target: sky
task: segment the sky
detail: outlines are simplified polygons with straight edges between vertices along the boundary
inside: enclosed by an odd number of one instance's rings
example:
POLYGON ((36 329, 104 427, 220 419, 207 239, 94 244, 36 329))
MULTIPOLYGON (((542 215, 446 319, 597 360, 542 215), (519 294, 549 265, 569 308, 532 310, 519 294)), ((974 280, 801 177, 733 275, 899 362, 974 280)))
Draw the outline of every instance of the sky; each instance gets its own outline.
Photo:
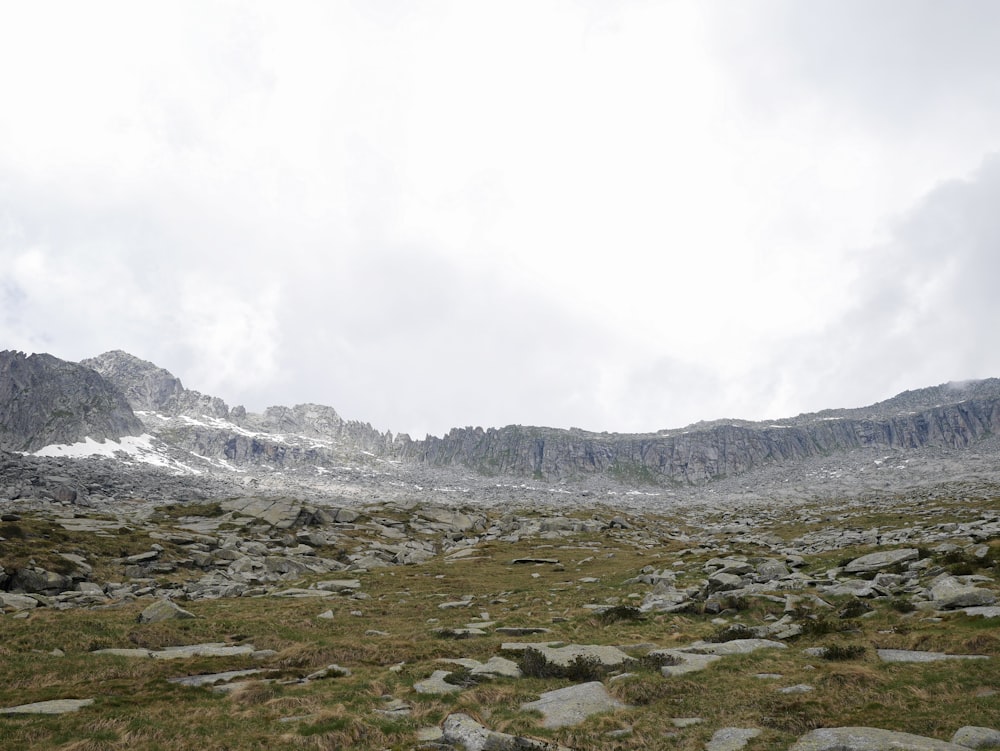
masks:
POLYGON ((452 427, 530 424, 614 432, 654 431, 719 418, 767 419, 873 403, 902 391, 950 381, 1000 376, 1000 112, 1000 4, 989 0, 691 0, 459 0, 253 3, 173 2, 7 3, 0 8, 0 347, 78 360, 119 348, 168 369, 190 387, 256 412, 271 404, 322 403, 384 431, 442 435, 452 427))

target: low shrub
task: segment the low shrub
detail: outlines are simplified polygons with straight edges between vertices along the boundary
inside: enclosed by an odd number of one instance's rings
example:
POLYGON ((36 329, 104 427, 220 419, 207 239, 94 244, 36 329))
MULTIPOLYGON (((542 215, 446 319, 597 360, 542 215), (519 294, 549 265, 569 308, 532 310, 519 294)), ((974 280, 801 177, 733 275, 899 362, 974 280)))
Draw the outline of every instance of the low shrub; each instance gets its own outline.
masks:
POLYGON ((865 654, 867 648, 862 645, 855 644, 851 645, 831 645, 826 647, 822 656, 824 659, 833 661, 857 659, 865 654))

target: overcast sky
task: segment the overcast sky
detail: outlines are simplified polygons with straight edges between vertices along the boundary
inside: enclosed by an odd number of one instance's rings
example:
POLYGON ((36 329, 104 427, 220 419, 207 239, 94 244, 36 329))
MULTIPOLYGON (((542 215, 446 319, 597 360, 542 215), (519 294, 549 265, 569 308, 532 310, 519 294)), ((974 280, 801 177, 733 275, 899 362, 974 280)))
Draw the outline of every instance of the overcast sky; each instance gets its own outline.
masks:
POLYGON ((0 10, 0 347, 77 360, 119 348, 167 368, 193 388, 257 412, 269 404, 323 403, 385 431, 441 434, 453 426, 533 424, 615 431, 649 431, 724 417, 759 419, 872 403, 903 390, 1000 373, 1000 4, 991 0, 660 2, 637 0, 219 3, 6 3, 0 10))

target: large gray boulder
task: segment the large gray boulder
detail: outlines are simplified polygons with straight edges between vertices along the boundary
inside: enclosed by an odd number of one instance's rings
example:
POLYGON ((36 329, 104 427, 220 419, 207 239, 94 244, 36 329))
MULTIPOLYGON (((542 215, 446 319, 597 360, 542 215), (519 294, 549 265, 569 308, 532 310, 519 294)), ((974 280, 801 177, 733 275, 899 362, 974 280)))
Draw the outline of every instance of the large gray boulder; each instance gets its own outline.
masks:
POLYGON ((965 726, 958 729, 952 738, 950 742, 972 749, 993 749, 1000 748, 1000 730, 985 727, 969 726, 965 726))
POLYGON ((944 610, 993 605, 997 598, 993 591, 964 583, 952 576, 944 576, 937 579, 931 586, 929 593, 935 607, 944 610))
POLYGON ((838 728, 823 728, 812 731, 799 739, 788 751, 968 751, 967 747, 927 737, 900 732, 866 727, 842 727, 838 728))
POLYGON ((146 624, 157 623, 172 620, 196 618, 194 614, 181 608, 170 600, 161 600, 150 605, 141 612, 137 619, 139 623, 146 624))
POLYGON ((511 735, 489 730, 468 715, 456 712, 446 718, 442 727, 442 740, 451 745, 460 747, 466 751, 571 751, 557 743, 511 735))
POLYGON ((542 693, 538 700, 522 704, 522 710, 537 710, 543 714, 543 726, 547 728, 557 728, 580 724, 591 715, 629 707, 610 695, 600 681, 594 681, 542 693))
POLYGON ((862 556, 851 561, 845 566, 845 572, 851 574, 872 572, 895 566, 904 563, 917 560, 919 556, 918 550, 909 548, 894 550, 880 551, 862 556))

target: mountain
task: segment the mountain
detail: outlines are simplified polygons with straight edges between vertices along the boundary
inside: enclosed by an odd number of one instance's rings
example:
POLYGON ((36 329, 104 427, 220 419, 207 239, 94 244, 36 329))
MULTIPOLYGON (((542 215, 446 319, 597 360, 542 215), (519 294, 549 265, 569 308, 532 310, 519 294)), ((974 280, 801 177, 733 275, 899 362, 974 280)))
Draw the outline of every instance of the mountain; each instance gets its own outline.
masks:
POLYGON ((399 458, 440 466, 462 465, 487 474, 523 476, 552 480, 575 479, 589 475, 609 475, 623 482, 660 485, 701 484, 729 476, 737 476, 769 465, 791 463, 858 449, 907 450, 930 448, 963 449, 1000 431, 1000 380, 990 379, 962 384, 949 384, 905 393, 870 407, 848 410, 833 410, 770 422, 718 421, 650 434, 614 434, 517 426, 494 429, 470 428, 454 429, 446 435, 409 443, 398 450, 399 458))
POLYGON ((100 441, 140 435, 144 426, 136 417, 123 394, 94 371, 82 365, 64 361, 47 354, 33 354, 27 357, 23 352, 3 351, 0 355, 0 449, 11 451, 33 451, 51 444, 64 444, 82 441, 87 437, 100 441))
MULTIPOLYGON (((820 462, 849 463, 859 472, 883 462, 885 454, 923 458, 926 476, 931 474, 927 451, 956 458, 940 466, 957 475, 970 471, 970 458, 989 473, 998 449, 992 438, 1000 432, 1000 379, 947 384, 906 392, 868 407, 831 410, 771 421, 718 420, 647 434, 616 434, 515 425, 499 428, 457 427, 442 437, 430 436, 422 440, 377 431, 366 423, 345 420, 331 407, 314 404, 268 407, 261 415, 229 407, 222 399, 185 388, 179 378, 154 364, 121 351, 111 351, 74 365, 47 355, 4 353, 1 404, 5 439, 0 447, 30 452, 48 444, 149 433, 141 447, 121 446, 132 458, 180 472, 210 475, 287 487, 294 481, 308 488, 337 488, 362 476, 369 485, 418 487, 477 484, 483 488, 501 488, 505 479, 546 483, 600 483, 668 489, 722 487, 722 482, 781 470, 783 487, 806 487, 820 462)), ((79 455, 76 449, 56 454, 63 456, 79 455)), ((834 466, 831 475, 844 475, 834 466)))
POLYGON ((135 412, 151 411, 173 416, 185 415, 198 416, 206 415, 224 419, 229 417, 229 408, 222 399, 204 395, 199 392, 186 389, 178 378, 166 370, 120 350, 115 350, 81 361, 80 365, 95 370, 123 393, 135 412))

